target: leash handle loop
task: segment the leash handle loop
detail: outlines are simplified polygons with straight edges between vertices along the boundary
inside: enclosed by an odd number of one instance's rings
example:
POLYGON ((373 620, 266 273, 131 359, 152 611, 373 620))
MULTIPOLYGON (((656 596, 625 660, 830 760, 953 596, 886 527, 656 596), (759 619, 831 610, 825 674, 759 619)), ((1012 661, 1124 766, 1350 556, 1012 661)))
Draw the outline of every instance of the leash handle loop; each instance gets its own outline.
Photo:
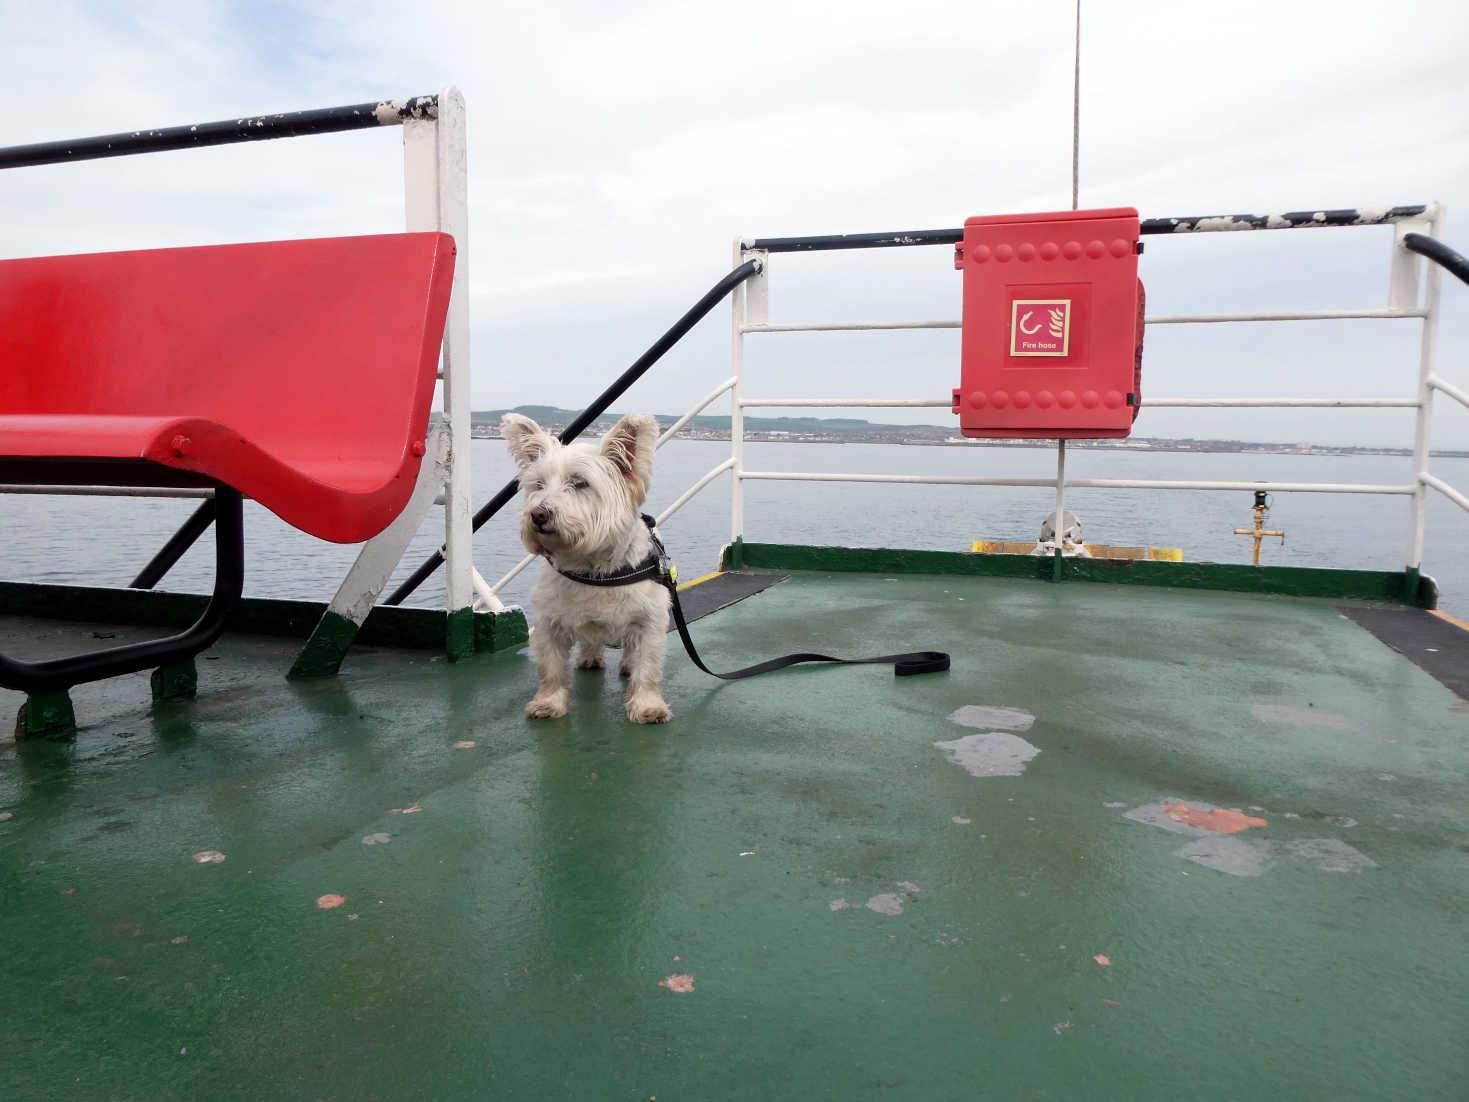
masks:
POLYGON ((655 518, 643 513, 640 517, 648 528, 653 550, 640 562, 603 576, 563 570, 551 563, 563 576, 583 584, 601 587, 623 586, 649 580, 658 582, 669 591, 675 624, 684 647, 693 663, 705 673, 723 680, 737 680, 807 662, 822 662, 838 664, 892 664, 895 676, 901 677, 949 670, 951 657, 945 652, 921 651, 857 659, 847 659, 809 652, 789 654, 727 673, 719 673, 708 668, 699 656, 688 629, 679 598, 676 580, 676 571, 657 532, 655 518))
POLYGON ((807 662, 824 662, 840 664, 893 664, 895 677, 950 670, 950 655, 944 652, 921 651, 857 659, 847 659, 810 652, 799 652, 775 658, 727 673, 712 671, 700 658, 692 640, 681 606, 676 586, 670 573, 666 572, 659 580, 669 590, 675 625, 685 649, 693 663, 705 673, 723 680, 737 680, 807 662))

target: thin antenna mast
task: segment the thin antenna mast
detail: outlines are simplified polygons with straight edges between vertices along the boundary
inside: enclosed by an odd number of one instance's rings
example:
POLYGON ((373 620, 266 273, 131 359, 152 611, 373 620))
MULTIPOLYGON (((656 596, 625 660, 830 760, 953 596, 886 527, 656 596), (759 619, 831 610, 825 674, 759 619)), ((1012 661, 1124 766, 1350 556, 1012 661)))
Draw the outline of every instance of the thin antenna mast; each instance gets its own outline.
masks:
POLYGON ((1072 163, 1072 210, 1079 209, 1079 124, 1080 110, 1079 91, 1080 69, 1080 34, 1081 0, 1076 0, 1075 15, 1075 44, 1072 163))

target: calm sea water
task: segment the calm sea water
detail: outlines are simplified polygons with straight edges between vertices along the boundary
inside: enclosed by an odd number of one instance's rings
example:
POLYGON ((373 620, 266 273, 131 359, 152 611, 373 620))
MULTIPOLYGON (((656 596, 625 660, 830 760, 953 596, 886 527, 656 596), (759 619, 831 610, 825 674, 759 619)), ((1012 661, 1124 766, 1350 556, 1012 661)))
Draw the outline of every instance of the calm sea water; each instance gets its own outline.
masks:
MULTIPOLYGON (((1049 489, 757 481, 746 483, 746 537, 765 542, 967 550, 973 538, 1034 539, 1055 498, 1049 489)), ((125 586, 197 504, 191 501, 0 495, 0 529, 4 534, 3 576, 17 580, 125 586)), ((1073 490, 1066 497, 1090 542, 1181 547, 1189 561, 1249 562, 1251 541, 1231 531, 1252 523, 1247 492, 1073 490)), ((1286 530, 1286 541, 1267 540, 1263 557, 1266 564, 1398 570, 1408 555, 1408 498, 1347 494, 1279 494, 1274 500, 1268 526, 1286 530)), ((1376 483, 1408 483, 1411 472, 1407 457, 1266 455, 1071 451, 1066 464, 1069 477, 1376 483)), ((879 445, 750 443, 745 461, 749 470, 1054 477, 1054 450, 879 445)), ((327 600, 354 559, 357 548, 325 544, 298 532, 247 502, 247 595, 327 600)), ((1469 515, 1440 495, 1430 492, 1424 567, 1441 586, 1441 608, 1469 618, 1469 515)), ((664 536, 685 579, 710 571, 729 536, 729 481, 722 476, 664 526, 664 536)), ((657 454, 649 511, 658 512, 729 453, 725 442, 674 441, 657 454)), ((488 523, 475 538, 476 565, 492 583, 522 557, 510 511, 488 523)), ((473 446, 475 501, 484 501, 514 473, 501 440, 475 440, 473 446)), ((161 588, 206 593, 212 586, 212 536, 207 536, 169 574, 161 588)), ((393 582, 397 584, 442 541, 442 512, 432 510, 393 582)), ((1434 472, 1459 489, 1469 487, 1469 459, 1436 459, 1434 472)), ((409 603, 432 606, 444 599, 440 576, 423 585, 409 603)), ((524 603, 535 568, 512 583, 503 594, 508 603, 524 603)))

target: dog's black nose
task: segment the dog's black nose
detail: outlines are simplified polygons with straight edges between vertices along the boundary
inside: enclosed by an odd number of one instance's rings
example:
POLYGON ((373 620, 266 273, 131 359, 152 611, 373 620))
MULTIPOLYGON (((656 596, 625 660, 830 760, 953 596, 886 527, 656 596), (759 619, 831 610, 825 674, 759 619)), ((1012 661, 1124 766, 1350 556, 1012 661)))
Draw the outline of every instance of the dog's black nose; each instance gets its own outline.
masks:
POLYGON ((551 510, 542 506, 538 506, 530 511, 530 519, 537 530, 545 530, 551 519, 552 515, 551 510))

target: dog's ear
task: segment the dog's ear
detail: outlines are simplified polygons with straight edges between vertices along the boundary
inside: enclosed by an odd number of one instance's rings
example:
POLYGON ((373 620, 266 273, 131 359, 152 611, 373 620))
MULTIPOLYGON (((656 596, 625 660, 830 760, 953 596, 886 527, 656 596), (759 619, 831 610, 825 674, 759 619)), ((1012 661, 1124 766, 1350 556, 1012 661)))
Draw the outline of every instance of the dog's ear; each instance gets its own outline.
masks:
POLYGON ((522 470, 537 461, 553 447, 555 442, 534 420, 516 413, 507 413, 502 417, 501 430, 511 456, 522 470))
POLYGON ((626 479, 635 505, 641 505, 646 495, 651 477, 651 468, 658 437, 657 422, 649 413, 624 416, 604 438, 601 444, 601 452, 626 479))

